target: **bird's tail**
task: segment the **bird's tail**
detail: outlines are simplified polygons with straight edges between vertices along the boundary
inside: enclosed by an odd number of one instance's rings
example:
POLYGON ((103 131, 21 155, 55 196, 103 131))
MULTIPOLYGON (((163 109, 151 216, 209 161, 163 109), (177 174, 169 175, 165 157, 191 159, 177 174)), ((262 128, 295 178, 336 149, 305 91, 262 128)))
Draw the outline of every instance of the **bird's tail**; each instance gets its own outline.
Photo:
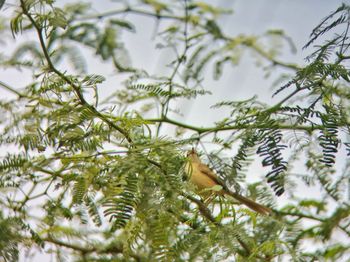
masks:
POLYGON ((236 193, 231 192, 227 192, 227 194, 231 195, 233 197, 237 200, 251 209, 263 215, 270 215, 272 212, 273 211, 269 208, 255 202, 254 201, 240 195, 236 193))

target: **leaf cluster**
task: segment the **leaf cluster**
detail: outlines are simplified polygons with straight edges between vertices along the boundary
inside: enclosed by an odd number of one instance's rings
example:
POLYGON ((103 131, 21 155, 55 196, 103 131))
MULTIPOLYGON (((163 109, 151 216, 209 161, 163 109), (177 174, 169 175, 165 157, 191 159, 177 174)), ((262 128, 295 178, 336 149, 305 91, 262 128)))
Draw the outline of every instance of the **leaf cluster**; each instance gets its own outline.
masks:
POLYGON ((0 256, 7 261, 16 261, 22 248, 49 247, 59 261, 69 256, 79 261, 216 261, 268 261, 286 259, 293 261, 316 259, 340 260, 349 255, 349 245, 335 238, 339 231, 349 239, 349 208, 345 185, 349 183, 348 160, 344 160, 344 150, 349 155, 349 87, 348 48, 349 6, 344 4, 317 25, 305 47, 310 49, 321 37, 334 31, 336 35, 318 45, 302 67, 280 60, 278 48, 284 45, 293 46, 282 30, 273 30, 258 36, 242 35, 228 36, 221 28, 217 18, 230 12, 206 3, 190 1, 175 2, 150 0, 115 3, 116 9, 96 14, 90 4, 72 3, 59 8, 54 1, 29 1, 19 0, 9 25, 10 31, 18 39, 20 34, 33 36, 33 42, 20 43, 11 54, 4 56, 0 64, 4 68, 29 69, 32 79, 23 89, 13 88, 0 80, 0 86, 14 95, 0 100, 1 119, 0 146, 6 149, 0 160, 0 242, 0 256), (257 96, 241 101, 218 101, 211 109, 224 111, 226 115, 211 126, 198 127, 176 119, 183 112, 176 106, 184 100, 198 101, 202 95, 209 95, 215 91, 205 89, 209 69, 218 80, 228 65, 236 66, 246 53, 254 53, 267 69, 283 68, 294 73, 274 92, 274 97, 282 97, 277 104, 271 105, 259 101, 257 96), (199 153, 210 151, 207 162, 228 186, 238 192, 271 207, 274 211, 272 217, 262 217, 226 198, 217 197, 208 202, 201 199, 187 179, 185 151, 194 146, 199 153), (159 52, 173 52, 165 73, 153 75, 148 68, 132 67, 129 55, 133 48, 122 36, 139 32, 138 20, 131 19, 135 15, 154 19, 158 25, 155 35, 159 52), (113 86, 106 99, 99 98, 109 76, 90 73, 85 53, 88 49, 104 63, 111 66, 114 73, 126 80, 113 86), (306 198, 296 190, 297 185, 319 189, 322 199, 306 198), (256 183, 247 184, 248 176, 256 164, 263 174, 256 183), (311 245, 322 240, 323 248, 308 252, 302 248, 305 240, 311 245), (281 194, 287 195, 288 205, 276 205, 281 194), (306 174, 295 168, 302 165, 306 174), (312 220, 315 224, 309 225, 305 220, 312 220), (344 162, 343 170, 337 167, 344 162))

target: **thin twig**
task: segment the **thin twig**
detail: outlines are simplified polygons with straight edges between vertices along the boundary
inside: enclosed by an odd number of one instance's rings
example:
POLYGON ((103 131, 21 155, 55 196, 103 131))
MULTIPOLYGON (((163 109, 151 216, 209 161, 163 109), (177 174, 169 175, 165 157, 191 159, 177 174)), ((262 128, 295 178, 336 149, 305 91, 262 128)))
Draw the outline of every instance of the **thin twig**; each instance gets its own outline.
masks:
POLYGON ((7 84, 1 81, 0 82, 0 86, 7 90, 7 91, 11 91, 10 92, 15 94, 19 97, 17 98, 23 98, 28 97, 18 91, 7 84))
POLYGON ((89 104, 85 99, 83 95, 80 90, 80 86, 78 86, 65 75, 56 68, 53 63, 48 52, 43 35, 43 30, 34 19, 27 8, 24 0, 21 0, 21 5, 23 12, 28 18, 34 27, 36 31, 39 38, 40 45, 47 63, 50 70, 56 74, 66 82, 72 87, 81 104, 91 110, 95 115, 122 134, 123 134, 129 143, 132 143, 132 140, 127 131, 117 125, 110 120, 104 115, 98 111, 95 107, 89 104))

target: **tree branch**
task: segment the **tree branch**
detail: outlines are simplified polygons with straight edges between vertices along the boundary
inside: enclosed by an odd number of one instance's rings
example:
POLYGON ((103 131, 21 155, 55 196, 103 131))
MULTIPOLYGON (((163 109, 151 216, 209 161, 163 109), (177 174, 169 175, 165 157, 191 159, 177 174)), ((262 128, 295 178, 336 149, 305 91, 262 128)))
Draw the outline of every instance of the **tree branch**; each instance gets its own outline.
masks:
POLYGON ((158 19, 169 19, 182 21, 185 19, 184 18, 179 16, 167 15, 156 13, 149 12, 142 10, 135 9, 130 7, 126 7, 126 8, 108 11, 94 15, 86 16, 76 19, 79 20, 99 19, 105 18, 107 17, 116 15, 129 13, 134 14, 151 17, 158 19))
POLYGON ((34 19, 27 8, 24 0, 21 0, 21 7, 24 13, 30 21, 34 27, 36 31, 39 38, 40 45, 47 63, 50 70, 56 74, 72 87, 81 104, 86 107, 90 110, 99 118, 115 129, 122 134, 126 138, 129 143, 132 143, 132 140, 127 131, 117 125, 110 120, 104 115, 98 111, 95 107, 89 104, 85 99, 83 95, 80 90, 80 86, 78 86, 65 75, 56 68, 53 63, 48 52, 43 35, 43 31, 40 26, 34 19))
POLYGON ((18 91, 7 84, 1 81, 0 82, 0 86, 7 90, 8 91, 18 96, 18 98, 23 98, 28 97, 18 91))
MULTIPOLYGON (((167 123, 180 127, 195 131, 199 133, 200 134, 208 132, 210 133, 214 132, 223 131, 233 130, 252 129, 256 129, 269 128, 272 126, 262 125, 237 125, 221 126, 207 127, 207 128, 190 125, 181 122, 165 117, 164 118, 146 119, 146 121, 153 122, 160 122, 167 123)), ((315 130, 320 130, 324 129, 324 127, 320 125, 310 126, 306 126, 284 125, 280 125, 279 124, 278 129, 287 130, 299 130, 309 132, 311 132, 315 130)))
MULTIPOLYGON (((119 253, 123 254, 124 250, 121 248, 114 245, 113 247, 107 247, 99 248, 95 246, 84 246, 72 243, 65 242, 61 240, 55 238, 50 235, 42 239, 43 241, 51 243, 55 245, 56 245, 67 248, 86 254, 94 253, 95 252, 101 254, 108 254, 119 253)), ((127 254, 132 257, 137 261, 142 261, 142 258, 138 255, 131 253, 133 254, 127 254)))
MULTIPOLYGON (((217 221, 208 208, 202 201, 184 192, 180 192, 180 195, 184 196, 186 198, 197 205, 200 212, 205 218, 216 226, 221 227, 222 225, 217 221)), ((245 251, 248 258, 251 254, 251 251, 249 246, 237 236, 236 237, 236 238, 238 242, 242 247, 245 251)), ((166 172, 158 162, 148 159, 149 162, 159 168, 162 172, 166 174, 166 172)))
MULTIPOLYGON (((300 212, 294 212, 278 210, 274 210, 275 213, 280 215, 287 216, 292 216, 302 218, 304 218, 317 221, 322 223, 327 222, 327 221, 332 218, 322 218, 314 216, 309 214, 305 214, 300 212)), ((339 224, 337 224, 337 227, 350 237, 350 231, 345 227, 339 224)))

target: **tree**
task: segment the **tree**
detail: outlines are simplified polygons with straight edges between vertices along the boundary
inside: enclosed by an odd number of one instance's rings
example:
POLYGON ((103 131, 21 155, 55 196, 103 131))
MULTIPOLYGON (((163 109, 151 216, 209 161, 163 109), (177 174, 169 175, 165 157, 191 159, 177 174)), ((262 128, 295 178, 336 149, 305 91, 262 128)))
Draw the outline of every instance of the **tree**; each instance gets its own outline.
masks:
MULTIPOLYGON (((350 6, 344 4, 321 21, 312 32, 305 46, 311 52, 304 66, 280 61, 274 46, 263 45, 263 37, 241 35, 227 36, 216 21, 219 16, 228 15, 226 10, 202 2, 149 0, 118 3, 115 9, 96 14, 89 4, 71 3, 61 7, 53 1, 45 0, 36 1, 20 0, 5 8, 14 10, 10 23, 2 24, 3 35, 11 31, 14 37, 26 36, 34 41, 24 41, 9 54, 2 55, 1 64, 2 68, 16 68, 32 74, 32 81, 20 89, 1 81, 0 86, 13 95, 0 101, 2 116, 0 143, 4 149, 0 164, 0 189, 3 193, 0 199, 0 254, 5 261, 17 261, 19 250, 38 248, 55 254, 58 261, 73 258, 78 261, 225 261, 272 261, 277 258, 298 261, 330 260, 341 261, 350 255, 349 244, 337 236, 350 237, 349 220, 350 208, 346 193, 349 182, 348 161, 345 155, 350 155, 349 130, 349 42, 350 6), (268 63, 271 71, 285 67, 292 73, 281 77, 278 87, 272 95, 282 98, 274 105, 264 104, 256 97, 243 101, 222 101, 215 104, 214 108, 228 108, 229 113, 212 127, 198 127, 177 120, 175 106, 180 99, 195 99, 215 91, 205 89, 206 69, 213 68, 215 78, 220 78, 224 68, 239 62, 240 53, 251 49, 268 63), (261 216, 227 199, 218 197, 205 204, 185 177, 186 150, 195 147, 229 187, 272 208, 273 216, 261 216), (128 59, 128 47, 121 36, 122 31, 135 31, 134 20, 128 14, 150 17, 159 22, 155 34, 160 49, 172 50, 175 55, 164 74, 150 75, 145 68, 133 67, 128 59), (102 102, 99 97, 105 76, 88 73, 82 50, 94 51, 94 56, 111 66, 123 80, 102 102), (257 183, 247 183, 247 171, 256 159, 261 163, 265 176, 257 183), (322 198, 306 198, 293 192, 296 186, 317 187, 322 198), (277 205, 281 194, 287 195, 289 201, 284 205, 277 205), (323 244, 307 252, 303 247, 305 240, 308 245, 323 244), (166 134, 164 126, 173 127, 173 135, 166 134), (202 142, 210 140, 211 146, 204 146, 202 142), (294 167, 303 165, 304 172, 294 167)), ((289 43, 288 37, 281 30, 270 30, 264 37, 289 43)))

